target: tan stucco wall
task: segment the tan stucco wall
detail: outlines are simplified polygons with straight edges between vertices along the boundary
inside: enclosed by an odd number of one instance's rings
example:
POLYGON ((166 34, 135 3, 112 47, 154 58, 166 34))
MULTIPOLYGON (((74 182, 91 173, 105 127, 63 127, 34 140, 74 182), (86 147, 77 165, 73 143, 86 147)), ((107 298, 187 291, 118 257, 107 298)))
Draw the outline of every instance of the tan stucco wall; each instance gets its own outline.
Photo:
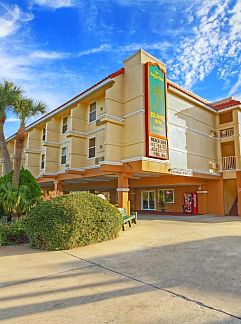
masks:
MULTIPOLYGON (((77 169, 88 168, 96 165, 96 159, 88 159, 88 142, 90 138, 96 137, 96 158, 104 158, 105 161, 116 162, 128 159, 134 159, 138 157, 145 157, 145 97, 144 64, 148 62, 158 62, 165 70, 165 65, 147 53, 141 51, 126 60, 124 64, 124 73, 117 76, 107 85, 68 107, 63 111, 40 123, 30 130, 23 161, 36 177, 40 174, 40 162, 41 154, 46 154, 45 173, 56 173, 63 170, 67 167, 77 169), (92 102, 96 102, 98 123, 94 122, 89 123, 89 107, 92 102), (60 162, 61 150, 63 146, 67 147, 67 166, 61 166, 60 162), (64 116, 68 116, 68 130, 67 134, 62 134, 62 120, 64 116), (42 128, 46 126, 46 142, 41 143, 42 128)), ((167 172, 166 169, 171 168, 191 169, 200 172, 209 173, 209 162, 217 162, 221 166, 221 141, 209 135, 211 131, 219 132, 220 127, 225 127, 231 123, 220 125, 217 113, 207 109, 199 102, 170 87, 168 91, 167 100, 168 132, 170 159, 169 168, 162 168, 163 172, 167 172)), ((235 153, 238 157, 238 164, 240 167, 240 136, 241 118, 238 110, 233 113, 233 120, 231 124, 235 129, 235 153)), ((14 139, 8 143, 11 155, 14 151, 14 139)), ((1 161, 0 172, 3 167, 1 161)), ((156 163, 163 164, 158 161, 156 163)))

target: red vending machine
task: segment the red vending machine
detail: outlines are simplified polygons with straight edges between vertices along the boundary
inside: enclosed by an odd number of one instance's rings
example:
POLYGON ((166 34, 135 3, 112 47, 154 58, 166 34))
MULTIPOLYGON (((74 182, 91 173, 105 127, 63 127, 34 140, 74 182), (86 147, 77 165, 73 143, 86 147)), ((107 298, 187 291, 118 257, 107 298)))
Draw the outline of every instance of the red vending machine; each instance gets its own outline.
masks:
POLYGON ((198 213, 197 202, 197 194, 195 193, 184 193, 184 201, 183 210, 185 214, 192 214, 196 215, 198 213))

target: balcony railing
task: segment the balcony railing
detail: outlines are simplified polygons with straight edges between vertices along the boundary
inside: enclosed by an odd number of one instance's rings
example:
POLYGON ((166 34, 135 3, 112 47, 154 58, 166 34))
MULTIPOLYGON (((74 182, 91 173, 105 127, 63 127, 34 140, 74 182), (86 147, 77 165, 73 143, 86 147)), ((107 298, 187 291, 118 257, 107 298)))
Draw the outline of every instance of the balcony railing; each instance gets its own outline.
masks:
POLYGON ((227 128, 229 129, 220 130, 220 136, 221 138, 225 138, 230 137, 234 135, 234 128, 227 128))
POLYGON ((230 156, 226 157, 222 157, 222 166, 223 170, 232 170, 236 169, 236 160, 235 156, 230 156))

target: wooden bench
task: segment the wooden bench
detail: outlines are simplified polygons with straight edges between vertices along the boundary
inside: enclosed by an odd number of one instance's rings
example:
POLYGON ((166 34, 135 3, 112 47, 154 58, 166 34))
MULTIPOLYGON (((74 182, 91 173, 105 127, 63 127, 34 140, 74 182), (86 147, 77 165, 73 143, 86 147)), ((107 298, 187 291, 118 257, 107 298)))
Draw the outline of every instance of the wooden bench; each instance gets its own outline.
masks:
POLYGON ((118 209, 122 216, 122 229, 124 232, 125 228, 124 226, 127 222, 129 225, 130 228, 131 226, 131 222, 135 223, 136 225, 137 221, 137 212, 134 212, 130 215, 128 215, 126 209, 124 208, 118 208, 118 209))

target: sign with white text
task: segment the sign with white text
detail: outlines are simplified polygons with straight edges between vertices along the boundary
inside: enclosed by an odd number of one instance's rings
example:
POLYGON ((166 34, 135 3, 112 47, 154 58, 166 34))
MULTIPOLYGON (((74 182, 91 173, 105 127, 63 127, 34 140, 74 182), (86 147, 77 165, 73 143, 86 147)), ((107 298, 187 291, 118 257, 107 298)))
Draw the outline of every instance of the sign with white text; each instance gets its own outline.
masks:
POLYGON ((146 155, 149 157, 161 159, 168 159, 168 150, 167 127, 166 100, 166 75, 164 70, 160 68, 159 64, 149 63, 145 63, 145 101, 146 105, 145 109, 146 119, 146 155))

